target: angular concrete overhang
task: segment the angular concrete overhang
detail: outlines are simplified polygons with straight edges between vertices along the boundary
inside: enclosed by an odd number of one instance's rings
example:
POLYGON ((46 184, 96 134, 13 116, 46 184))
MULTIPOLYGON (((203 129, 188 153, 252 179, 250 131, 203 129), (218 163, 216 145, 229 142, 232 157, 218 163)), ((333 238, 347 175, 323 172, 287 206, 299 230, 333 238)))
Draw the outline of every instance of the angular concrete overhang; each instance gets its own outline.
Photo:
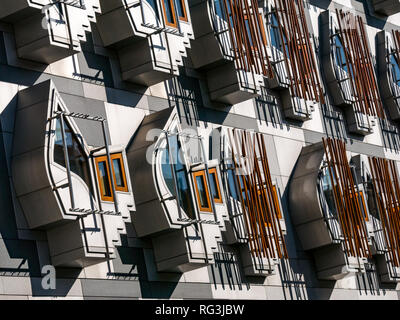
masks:
POLYGON ((98 0, 86 0, 84 4, 82 0, 74 1, 59 1, 55 2, 50 0, 4 0, 1 5, 0 16, 0 21, 7 22, 13 24, 18 56, 23 59, 27 59, 46 64, 50 64, 81 51, 81 42, 86 41, 86 33, 91 31, 90 23, 95 21, 95 14, 100 12, 98 0))
POLYGON ((356 93, 351 79, 352 75, 349 71, 338 65, 337 61, 345 59, 344 63, 348 64, 347 58, 344 54, 338 57, 338 53, 344 45, 343 41, 341 40, 339 23, 337 19, 337 15, 328 10, 321 13, 319 18, 320 38, 320 54, 323 72, 328 93, 332 104, 342 108, 350 132, 362 135, 367 135, 373 132, 372 127, 375 123, 369 119, 369 116, 357 110, 355 106, 356 100, 356 93))
MULTIPOLYGON (((215 204, 211 206, 209 211, 202 210, 198 204, 194 184, 194 173, 201 171, 207 172, 210 167, 217 168, 216 164, 212 161, 201 161, 197 163, 189 163, 187 150, 185 149, 176 109, 168 109, 146 116, 127 149, 128 164, 132 168, 131 175, 136 204, 136 212, 132 213, 131 219, 138 237, 151 237, 158 271, 183 272, 202 267, 214 262, 214 254, 218 249, 218 242, 222 241, 221 236, 221 225, 218 218, 219 212, 215 204)), ((210 181, 204 180, 206 186, 210 181)))
POLYGON ((398 0, 371 0, 371 3, 375 11, 376 12, 383 15, 390 16, 396 14, 400 12, 400 1, 398 0))
POLYGON ((398 55, 393 36, 397 31, 393 31, 394 33, 382 31, 376 35, 377 51, 378 77, 380 86, 379 86, 383 102, 389 113, 392 120, 396 121, 400 121, 400 87, 396 77, 397 73, 396 71, 399 67, 398 55))
MULTIPOLYGON (((327 170, 325 151, 323 142, 304 147, 300 155, 290 182, 289 197, 289 207, 292 221, 302 246, 304 250, 312 252, 314 257, 319 278, 325 280, 338 280, 350 274, 358 272, 364 272, 367 259, 363 257, 357 257, 348 255, 344 248, 343 231, 341 228, 340 221, 333 211, 333 207, 335 203, 330 202, 324 192, 323 181, 323 170, 327 170)), ((359 189, 363 190, 360 184, 359 189)))
MULTIPOLYGON (((265 23, 262 17, 262 9, 252 7, 254 3, 247 0, 241 2, 234 14, 242 15, 242 5, 247 1, 253 15, 259 14, 260 18, 255 20, 249 19, 245 21, 254 21, 246 26, 239 24, 235 28, 226 21, 226 10, 222 2, 207 0, 189 0, 195 38, 190 51, 190 55, 194 68, 204 71, 206 75, 211 100, 225 104, 232 105, 254 98, 260 94, 260 88, 265 86, 264 76, 272 77, 267 67, 267 52, 263 38, 265 39, 265 23), (241 45, 235 47, 239 35, 244 39, 249 36, 250 32, 254 38, 261 38, 259 53, 260 57, 253 59, 258 66, 247 64, 249 57, 254 51, 241 45), (247 28, 253 28, 251 32, 247 28), (217 9, 216 4, 220 4, 217 9)), ((231 2, 226 2, 226 6, 231 6, 231 2)), ((257 41, 249 39, 249 44, 257 41)))
POLYGON ((168 23, 165 13, 164 1, 158 0, 153 1, 154 8, 149 1, 141 0, 137 1, 121 0, 100 0, 102 15, 98 16, 97 25, 102 39, 105 46, 115 48, 118 53, 123 80, 143 85, 150 86, 179 75, 179 67, 183 65, 183 58, 187 56, 186 52, 190 45, 190 41, 193 37, 190 12, 186 0, 179 0, 183 8, 185 17, 178 17, 177 11, 173 8, 174 23, 168 23))
POLYGON ((118 243, 119 236, 115 226, 119 224, 121 217, 117 215, 107 215, 99 204, 93 163, 90 156, 90 149, 74 120, 66 115, 70 114, 66 106, 52 81, 49 80, 19 92, 15 123, 15 131, 13 143, 12 170, 12 179, 17 199, 30 228, 46 230, 52 262, 55 266, 82 267, 107 260, 114 257, 114 243, 118 243), (105 220, 109 226, 106 231, 105 220))

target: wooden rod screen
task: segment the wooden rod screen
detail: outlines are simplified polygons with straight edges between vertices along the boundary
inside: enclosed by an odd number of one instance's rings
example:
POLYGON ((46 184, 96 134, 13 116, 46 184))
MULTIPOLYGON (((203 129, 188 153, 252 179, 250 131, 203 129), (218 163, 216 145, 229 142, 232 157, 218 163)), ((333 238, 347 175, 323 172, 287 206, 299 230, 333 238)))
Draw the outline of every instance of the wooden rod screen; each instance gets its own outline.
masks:
POLYGON ((396 267, 400 267, 400 197, 400 188, 398 172, 396 166, 396 162, 394 161, 380 158, 370 157, 369 160, 376 200, 385 240, 387 250, 393 265, 396 267))
POLYGON ((355 98, 355 105, 356 111, 360 112, 366 115, 377 116, 382 119, 385 119, 385 115, 377 84, 377 81, 372 61, 372 56, 368 41, 365 27, 361 16, 356 16, 349 12, 345 12, 342 10, 336 10, 339 29, 337 35, 342 42, 349 70, 351 84, 355 98))
POLYGON ((370 257, 370 253, 368 241, 368 235, 361 200, 355 184, 349 163, 347 159, 345 142, 336 139, 324 138, 323 142, 327 164, 332 183, 336 208, 338 219, 344 238, 344 248, 348 256, 357 257, 370 257))
POLYGON ((275 5, 276 15, 278 22, 280 35, 283 46, 283 52, 285 60, 286 68, 290 78, 290 87, 292 95, 307 100, 325 103, 322 87, 319 79, 319 75, 313 48, 310 40, 310 36, 304 10, 304 0, 275 0, 275 5))
POLYGON ((226 19, 228 23, 229 34, 233 48, 235 58, 238 68, 247 72, 263 75, 269 78, 273 78, 274 76, 268 56, 266 46, 266 38, 262 15, 260 14, 257 0, 217 0, 221 2, 224 9, 226 19))
POLYGON ((267 157, 267 151, 263 134, 245 132, 247 131, 232 130, 229 134, 229 138, 232 151, 232 157, 236 175, 235 173, 236 185, 240 187, 238 191, 243 213, 243 217, 248 235, 249 244, 253 257, 260 258, 288 258, 287 250, 282 230, 279 219, 280 211, 279 204, 275 199, 274 189, 267 157))

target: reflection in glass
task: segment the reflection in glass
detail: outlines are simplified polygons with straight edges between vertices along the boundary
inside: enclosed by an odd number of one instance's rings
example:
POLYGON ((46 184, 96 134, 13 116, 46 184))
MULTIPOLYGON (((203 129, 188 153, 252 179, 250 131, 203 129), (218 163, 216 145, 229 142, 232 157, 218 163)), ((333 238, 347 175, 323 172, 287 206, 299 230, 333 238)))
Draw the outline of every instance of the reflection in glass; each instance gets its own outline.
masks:
POLYGON ((98 162, 98 167, 100 175, 100 181, 101 187, 100 189, 102 193, 102 197, 112 197, 110 185, 109 173, 108 175, 107 165, 106 161, 100 161, 102 162, 98 162))
POLYGON ((157 4, 156 1, 157 0, 145 0, 152 8, 153 9, 155 14, 157 18, 159 17, 157 4))
POLYGON ((177 12, 179 17, 185 19, 186 19, 185 9, 184 4, 184 0, 178 0, 176 1, 177 7, 177 12))
POLYGON ((322 184, 324 196, 327 204, 331 213, 335 216, 337 215, 334 194, 334 190, 332 182, 332 180, 328 171, 326 170, 325 169, 322 178, 322 184))
POLYGON ((115 178, 115 183, 117 187, 125 188, 124 180, 122 174, 123 174, 122 171, 121 159, 119 158, 115 159, 113 159, 113 166, 115 178))
POLYGON ((208 202, 208 199, 206 187, 206 183, 203 175, 199 175, 201 176, 196 176, 196 182, 198 189, 199 195, 199 199, 201 208, 209 208, 210 206, 208 202))
MULTIPOLYGON (((169 143, 171 152, 171 156, 173 160, 173 167, 174 167, 177 180, 177 184, 181 206, 190 219, 195 219, 196 217, 195 212, 188 180, 186 170, 184 165, 181 161, 180 150, 180 143, 176 135, 169 137, 169 143)), ((170 154, 169 150, 166 147, 162 152, 161 159, 162 173, 166 184, 171 194, 176 197, 175 186, 173 176, 171 169, 170 154)))
MULTIPOLYGON (((65 120, 64 122, 65 126, 65 135, 69 159, 70 170, 84 180, 89 189, 92 193, 92 185, 90 172, 88 160, 82 147, 69 125, 65 120)), ((56 123, 56 133, 54 149, 54 162, 64 167, 66 166, 65 163, 62 134, 61 129, 61 123, 59 118, 56 123)))

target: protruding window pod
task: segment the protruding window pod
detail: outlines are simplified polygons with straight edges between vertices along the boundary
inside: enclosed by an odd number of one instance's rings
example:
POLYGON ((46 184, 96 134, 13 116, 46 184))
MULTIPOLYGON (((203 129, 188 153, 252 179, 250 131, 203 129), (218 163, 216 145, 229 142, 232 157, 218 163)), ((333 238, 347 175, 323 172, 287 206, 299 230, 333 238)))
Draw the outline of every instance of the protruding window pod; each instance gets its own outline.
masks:
POLYGON ((153 245, 156 264, 159 271, 178 271, 183 272, 214 263, 215 255, 219 252, 220 244, 236 246, 246 276, 267 276, 275 273, 280 260, 288 257, 284 239, 286 227, 283 218, 278 185, 272 183, 267 160, 264 138, 261 134, 254 135, 239 130, 233 135, 235 146, 228 142, 232 139, 232 130, 225 128, 210 128, 204 131, 181 130, 176 109, 170 109, 146 116, 127 152, 129 163, 135 166, 135 170, 131 172, 133 185, 135 190, 136 212, 132 213, 132 221, 138 237, 151 237, 153 245), (256 162, 253 172, 242 160, 241 154, 256 162), (243 139, 249 143, 244 151, 236 147, 236 139, 243 139), (258 143, 258 147, 252 151, 251 143, 248 139, 258 143), (242 189, 239 193, 238 180, 242 181, 242 189), (238 172, 247 172, 247 176, 238 175, 238 172), (237 160, 235 168, 232 159, 237 160))
POLYGON ((370 227, 372 231, 372 250, 377 266, 377 270, 380 275, 382 282, 400 282, 400 254, 399 249, 400 235, 399 231, 400 215, 399 201, 400 197, 400 183, 397 165, 395 161, 380 158, 363 156, 358 156, 358 161, 356 161, 360 177, 366 186, 366 199, 370 213, 369 220, 370 227), (364 168, 363 172, 361 168, 364 168))
POLYGON ((303 0, 289 0, 281 1, 276 0, 272 1, 267 1, 268 4, 265 11, 267 23, 267 39, 270 55, 270 61, 274 73, 274 77, 265 79, 270 89, 281 90, 281 98, 284 113, 287 118, 303 121, 310 119, 312 111, 319 103, 324 104, 325 100, 318 71, 314 46, 311 38, 305 13, 303 0))
POLYGON ((397 0, 370 0, 371 4, 376 13, 387 16, 390 16, 396 14, 400 12, 400 2, 397 0))
POLYGON ((29 0, 4 0, 2 3, 2 9, 0 13, 0 21, 8 22, 13 24, 18 56, 21 58, 31 60, 42 63, 49 64, 77 53, 81 50, 81 41, 86 41, 86 33, 91 31, 90 23, 95 21, 95 15, 100 12, 100 8, 98 0, 86 0, 84 5, 82 0, 74 1, 61 1, 55 2, 48 0, 41 0, 37 1, 29 0))
POLYGON ((272 70, 268 60, 267 45, 265 37, 265 22, 257 1, 253 0, 240 1, 238 5, 233 5, 233 2, 225 0, 203 0, 199 1, 190 1, 190 8, 192 15, 194 34, 195 39, 192 43, 192 48, 189 53, 194 67, 205 71, 211 100, 227 104, 236 104, 253 98, 260 94, 260 88, 265 86, 263 77, 273 77, 272 70))
POLYGON ((301 153, 290 184, 289 201, 292 219, 297 233, 304 249, 312 251, 316 262, 317 274, 320 279, 333 280, 338 280, 351 273, 365 272, 365 265, 371 256, 371 246, 370 234, 366 221, 368 215, 365 200, 365 191, 363 186, 355 177, 349 164, 345 145, 343 141, 329 138, 320 143, 304 147, 301 153))
POLYGON ((214 171, 218 175, 218 163, 207 158, 204 148, 202 138, 194 134, 187 134, 180 127, 176 109, 169 109, 145 117, 141 125, 128 149, 127 153, 129 164, 136 168, 132 173, 132 182, 135 190, 136 212, 132 214, 132 220, 138 237, 151 236, 156 264, 159 271, 183 272, 206 266, 214 261, 214 255, 218 248, 218 242, 222 242, 221 229, 223 225, 222 218, 212 195, 211 177, 206 174, 214 171), (149 141, 149 135, 154 137, 154 130, 157 130, 157 140, 149 141))
POLYGON ((361 17, 345 11, 336 9, 336 13, 328 11, 321 13, 320 18, 320 41, 322 64, 329 94, 334 105, 342 107, 347 121, 348 127, 350 132, 362 135, 370 134, 375 123, 374 118, 386 119, 379 91, 373 64, 371 52, 366 34, 366 29, 363 21, 361 17))
POLYGON ((382 31, 377 34, 377 57, 378 71, 380 90, 383 102, 389 113, 391 119, 395 121, 400 121, 400 43, 400 33, 397 29, 391 31, 382 31))
POLYGON ((141 0, 136 2, 128 0, 100 0, 103 15, 99 15, 97 25, 105 47, 111 47, 117 50, 123 80, 143 85, 150 86, 179 75, 179 67, 183 65, 183 58, 187 55, 186 51, 190 46, 190 40, 193 36, 190 13, 186 0, 173 1, 167 0, 141 0))
POLYGON ((120 243, 120 234, 124 229, 121 215, 130 216, 126 203, 132 203, 133 197, 131 191, 118 195, 113 191, 115 202, 109 203, 100 200, 93 159, 93 153, 104 153, 103 149, 109 150, 114 148, 105 142, 106 148, 95 148, 88 145, 75 122, 77 118, 104 124, 104 118, 70 112, 59 94, 52 81, 49 80, 19 92, 16 116, 12 166, 13 181, 17 198, 30 228, 46 230, 53 266, 82 267, 115 258, 115 244, 120 243), (30 174, 34 169, 35 175, 30 174))
POLYGON ((289 258, 284 237, 286 233, 286 227, 283 218, 278 186, 273 183, 269 167, 265 139, 264 135, 235 129, 223 129, 224 151, 225 157, 222 164, 228 200, 227 207, 229 214, 230 220, 225 222, 226 226, 224 238, 227 243, 238 246, 245 274, 249 276, 267 276, 276 273, 280 260, 289 258))

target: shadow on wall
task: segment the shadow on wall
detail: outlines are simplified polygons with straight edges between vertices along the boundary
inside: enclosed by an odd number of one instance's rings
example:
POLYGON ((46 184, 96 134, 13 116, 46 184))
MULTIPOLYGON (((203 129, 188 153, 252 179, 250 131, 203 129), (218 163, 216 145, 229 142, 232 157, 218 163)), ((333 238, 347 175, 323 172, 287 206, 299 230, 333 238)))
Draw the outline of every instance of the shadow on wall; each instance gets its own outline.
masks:
MULTIPOLYGON (((265 121, 267 125, 271 123, 274 128, 278 128, 282 129, 284 128, 282 112, 278 104, 277 98, 273 94, 269 92, 264 88, 262 88, 262 94, 255 99, 255 106, 257 117, 260 122, 265 121)), ((291 129, 287 124, 287 130, 291 129)))
POLYGON ((235 251, 230 252, 221 244, 219 244, 219 252, 214 254, 215 264, 209 266, 209 275, 211 283, 216 290, 219 286, 224 290, 250 290, 250 284, 248 280, 245 276, 241 267, 240 261, 238 259, 239 254, 235 251))
POLYGON ((176 106, 178 114, 181 120, 181 122, 185 121, 187 125, 192 126, 199 126, 200 115, 197 108, 203 105, 200 88, 196 80, 192 78, 181 75, 165 82, 165 89, 167 93, 169 107, 172 108, 176 106))

